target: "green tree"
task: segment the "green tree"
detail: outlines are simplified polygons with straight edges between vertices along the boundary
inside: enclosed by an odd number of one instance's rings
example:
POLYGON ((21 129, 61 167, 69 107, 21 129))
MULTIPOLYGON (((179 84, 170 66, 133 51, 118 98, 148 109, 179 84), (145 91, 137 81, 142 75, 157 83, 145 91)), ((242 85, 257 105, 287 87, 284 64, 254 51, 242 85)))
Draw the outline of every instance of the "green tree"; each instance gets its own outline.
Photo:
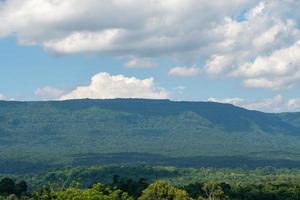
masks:
POLYGON ((85 189, 73 188, 69 188, 65 190, 59 191, 55 193, 55 199, 58 200, 133 200, 133 198, 131 197, 126 193, 120 190, 110 190, 106 188, 102 185, 101 184, 97 184, 92 187, 93 188, 85 189))
POLYGON ((197 198, 200 200, 208 199, 209 200, 227 200, 229 199, 225 194, 221 186, 216 183, 212 182, 208 182, 204 184, 203 188, 202 188, 205 193, 205 198, 201 197, 197 198))
POLYGON ((7 196, 15 193, 15 181, 9 178, 5 178, 1 180, 0 183, 0 195, 7 196))
POLYGON ((149 185, 149 184, 145 178, 142 178, 137 181, 130 179, 124 180, 119 178, 121 177, 114 175, 113 178, 113 182, 111 185, 112 188, 117 188, 128 193, 130 195, 136 198, 137 198, 140 196, 141 196, 143 190, 145 190, 149 185))
POLYGON ((25 181, 21 181, 15 185, 15 194, 18 196, 20 196, 26 193, 28 188, 28 186, 26 182, 25 181))
POLYGON ((51 200, 55 199, 55 194, 51 187, 48 184, 47 186, 43 186, 42 188, 38 190, 33 193, 32 198, 34 200, 51 200))
POLYGON ((142 196, 137 200, 189 200, 191 199, 186 192, 186 191, 175 188, 166 183, 162 181, 157 181, 144 190, 142 196))

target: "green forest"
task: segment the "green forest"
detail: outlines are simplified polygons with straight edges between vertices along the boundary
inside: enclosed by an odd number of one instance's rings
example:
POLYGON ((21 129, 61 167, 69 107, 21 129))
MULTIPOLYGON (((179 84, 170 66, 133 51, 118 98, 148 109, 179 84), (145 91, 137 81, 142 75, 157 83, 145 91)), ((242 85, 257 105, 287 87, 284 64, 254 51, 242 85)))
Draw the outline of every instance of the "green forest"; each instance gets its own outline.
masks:
POLYGON ((168 165, 182 167, 247 167, 252 168, 270 166, 285 168, 291 168, 300 167, 300 113, 289 113, 275 114, 252 111, 226 104, 202 102, 177 102, 165 100, 124 99, 104 100, 85 100, 31 102, 12 102, 0 101, 0 171, 4 173, 18 173, 39 172, 57 167, 120 163, 143 163, 155 165, 168 165))
POLYGON ((6 200, 10 199, 21 200, 83 200, 146 200, 203 200, 205 199, 212 200, 300 200, 300 169, 278 169, 271 167, 259 168, 251 170, 247 169, 183 168, 160 166, 150 166, 142 165, 138 166, 120 165, 108 165, 102 166, 67 168, 63 170, 55 170, 45 173, 37 175, 2 175, 0 183, 0 199, 6 200))
POLYGON ((124 99, 104 100, 84 100, 32 102, 22 102, 0 101, 0 199, 30 200, 86 200, 134 200, 183 200, 187 199, 204 200, 300 200, 300 113, 267 113, 248 110, 227 104, 200 102, 177 102, 165 100, 124 99))

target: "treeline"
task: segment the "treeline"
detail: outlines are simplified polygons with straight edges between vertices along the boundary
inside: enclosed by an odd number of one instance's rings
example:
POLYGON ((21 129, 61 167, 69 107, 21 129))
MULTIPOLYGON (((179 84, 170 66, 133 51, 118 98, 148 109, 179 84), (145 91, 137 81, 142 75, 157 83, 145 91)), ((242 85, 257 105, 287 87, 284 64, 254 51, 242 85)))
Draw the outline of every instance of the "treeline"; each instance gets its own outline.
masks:
POLYGON ((45 173, 39 174, 13 175, 8 174, 4 175, 0 175, 0 179, 6 177, 13 177, 17 180, 26 180, 29 184, 31 190, 37 189, 46 183, 53 185, 58 185, 58 189, 62 185, 68 187, 73 181, 80 182, 81 186, 86 188, 95 183, 102 183, 106 185, 111 183, 114 175, 120 175, 124 179, 132 179, 136 180, 142 178, 146 178, 149 182, 153 182, 159 179, 166 181, 172 185, 177 186, 187 185, 198 182, 203 182, 212 181, 221 183, 222 182, 230 183, 234 185, 242 183, 250 184, 271 183, 288 183, 292 182, 300 184, 300 169, 277 169, 272 167, 258 168, 253 170, 245 169, 227 169, 205 168, 181 168, 165 166, 132 165, 131 165, 98 165, 100 166, 86 167, 73 167, 49 171, 45 173))
POLYGON ((211 182, 195 183, 180 187, 176 187, 171 185, 166 182, 158 180, 150 184, 147 179, 141 179, 137 180, 129 179, 121 179, 119 176, 115 175, 111 183, 105 185, 98 183, 86 188, 81 188, 78 183, 74 182, 71 186, 58 188, 51 185, 45 185, 38 189, 33 191, 28 191, 27 183, 23 181, 17 183, 13 180, 9 178, 5 178, 0 181, 0 200, 300 200, 300 184, 294 183, 289 183, 283 184, 277 183, 255 184, 234 184, 211 182))

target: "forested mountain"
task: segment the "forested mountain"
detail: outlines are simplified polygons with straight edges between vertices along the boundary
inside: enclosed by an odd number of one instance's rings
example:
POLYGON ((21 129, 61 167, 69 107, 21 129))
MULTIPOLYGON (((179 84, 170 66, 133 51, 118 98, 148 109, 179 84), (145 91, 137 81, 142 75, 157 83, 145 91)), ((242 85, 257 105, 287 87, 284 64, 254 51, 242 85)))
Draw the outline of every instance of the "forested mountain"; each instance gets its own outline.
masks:
POLYGON ((164 100, 123 99, 105 100, 85 100, 34 102, 14 102, 0 101, 0 172, 18 172, 40 170, 51 167, 73 165, 89 165, 107 163, 129 163, 142 162, 150 164, 163 164, 185 166, 210 166, 219 167, 261 166, 270 165, 288 167, 300 167, 300 113, 292 113, 272 114, 255 111, 251 111, 231 105, 206 102, 176 102, 164 100))

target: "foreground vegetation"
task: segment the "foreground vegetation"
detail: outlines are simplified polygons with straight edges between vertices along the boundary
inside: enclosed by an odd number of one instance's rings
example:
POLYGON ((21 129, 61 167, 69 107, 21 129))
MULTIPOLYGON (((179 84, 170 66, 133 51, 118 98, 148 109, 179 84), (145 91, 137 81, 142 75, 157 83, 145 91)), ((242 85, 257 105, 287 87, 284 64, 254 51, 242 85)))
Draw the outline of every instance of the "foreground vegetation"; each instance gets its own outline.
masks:
POLYGON ((55 189, 50 185, 46 185, 41 188, 31 192, 28 192, 26 182, 16 183, 12 180, 8 178, 3 179, 0 182, 0 199, 3 200, 84 200, 159 200, 230 200, 228 199, 237 200, 300 200, 300 185, 295 183, 285 184, 271 183, 263 184, 244 184, 232 185, 225 183, 210 182, 189 184, 183 187, 175 187, 163 181, 157 181, 151 184, 148 183, 146 179, 141 179, 137 181, 131 180, 120 180, 115 176, 112 183, 108 185, 95 184, 87 188, 80 188, 79 185, 73 184, 75 185, 65 188, 55 189))
POLYGON ((135 199, 142 200, 201 200, 205 199, 216 200, 300 200, 300 169, 278 169, 271 167, 259 168, 251 170, 245 169, 185 168, 181 168, 161 166, 153 166, 141 165, 137 166, 123 165, 107 165, 105 166, 67 168, 62 170, 55 170, 40 174, 16 175, 1 175, 0 182, 0 200, 18 199, 29 200, 79 200, 83 199, 92 200, 131 200, 135 199))

